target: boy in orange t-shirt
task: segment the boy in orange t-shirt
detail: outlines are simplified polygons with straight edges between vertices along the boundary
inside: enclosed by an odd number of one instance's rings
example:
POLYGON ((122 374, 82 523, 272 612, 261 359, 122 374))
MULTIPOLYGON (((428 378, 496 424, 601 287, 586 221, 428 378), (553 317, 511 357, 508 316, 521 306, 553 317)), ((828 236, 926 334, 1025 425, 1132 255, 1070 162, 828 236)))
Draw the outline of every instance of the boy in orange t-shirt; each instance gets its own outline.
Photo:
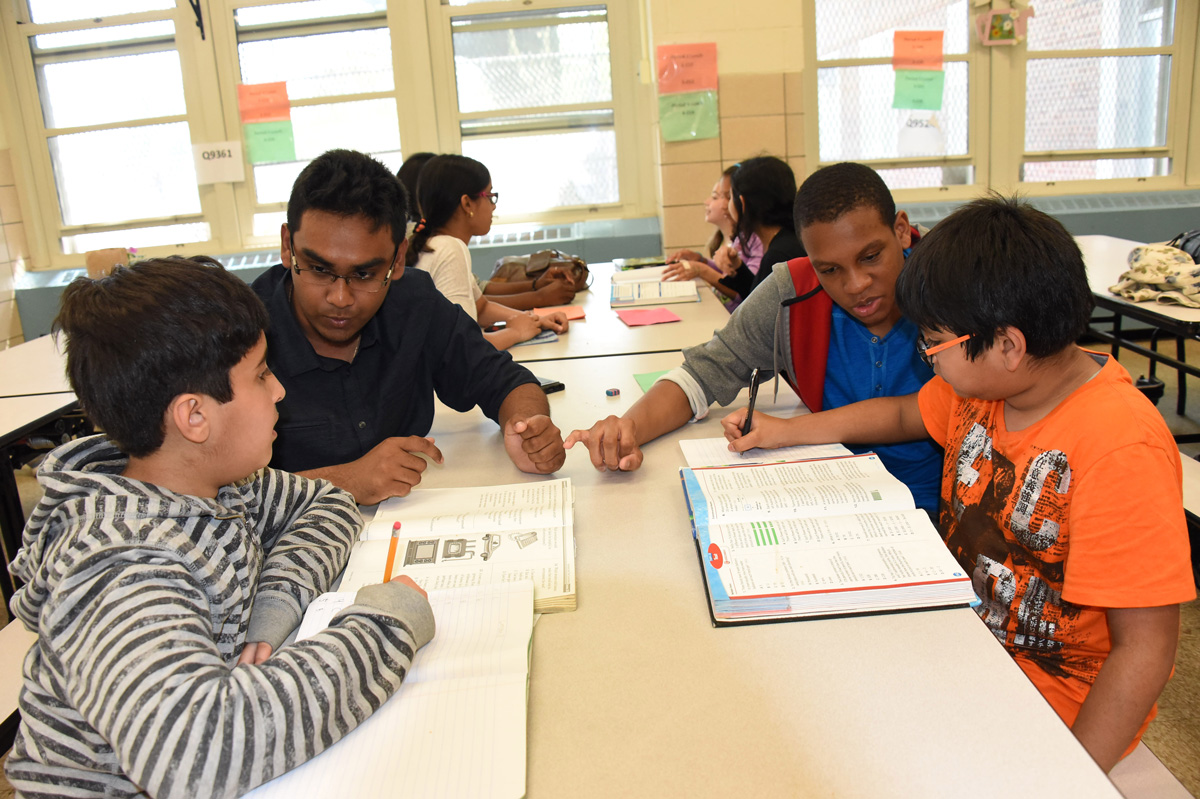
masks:
POLYGON ((1023 203, 995 197, 970 202, 934 228, 908 261, 895 289, 900 307, 923 331, 918 345, 937 375, 916 394, 870 400, 786 421, 756 413, 750 434, 741 436, 744 408, 722 420, 733 450, 824 442, 898 441, 929 437, 945 448, 939 525, 948 546, 972 578, 982 604, 976 611, 1105 771, 1135 747, 1156 711, 1156 700, 1170 675, 1179 635, 1179 603, 1195 598, 1182 500, 1179 451, 1159 413, 1134 387, 1128 373, 1111 357, 1077 348, 1074 343, 1086 329, 1093 303, 1079 247, 1059 222, 1023 203))

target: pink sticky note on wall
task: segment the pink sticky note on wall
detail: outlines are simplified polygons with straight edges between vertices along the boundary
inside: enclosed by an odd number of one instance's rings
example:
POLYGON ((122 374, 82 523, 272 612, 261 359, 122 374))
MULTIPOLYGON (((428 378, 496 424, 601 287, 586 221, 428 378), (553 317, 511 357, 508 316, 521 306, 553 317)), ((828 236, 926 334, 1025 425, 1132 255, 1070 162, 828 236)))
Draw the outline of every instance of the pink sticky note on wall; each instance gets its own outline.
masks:
POLYGON ((662 45, 656 47, 658 87, 659 94, 669 94, 710 90, 717 91, 717 52, 715 43, 700 43, 702 44, 662 45))
POLYGON ((243 124, 290 120, 290 105, 285 81, 257 84, 241 84, 237 85, 239 113, 243 124))
POLYGON ((681 321, 681 317, 666 308, 658 307, 659 308, 636 309, 628 309, 616 310, 617 314, 627 326, 631 327, 681 321))
POLYGON ((940 30, 906 31, 896 30, 894 34, 894 44, 893 65, 894 69, 943 70, 943 46, 944 32, 940 30))

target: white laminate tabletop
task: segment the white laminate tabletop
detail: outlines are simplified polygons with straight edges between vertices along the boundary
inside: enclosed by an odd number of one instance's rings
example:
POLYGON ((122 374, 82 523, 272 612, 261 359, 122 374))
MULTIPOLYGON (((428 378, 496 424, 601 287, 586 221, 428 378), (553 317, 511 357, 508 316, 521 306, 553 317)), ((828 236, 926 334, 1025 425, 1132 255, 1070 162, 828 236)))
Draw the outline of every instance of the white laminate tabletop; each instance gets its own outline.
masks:
MULTIPOLYGON (((528 797, 695 796, 802 797, 1119 797, 1118 793, 972 610, 960 609, 721 628, 712 627, 678 473, 684 462, 677 440, 719 436, 723 409, 715 408, 709 418, 648 444, 642 470, 618 474, 596 472, 581 447, 572 450, 557 477, 571 477, 575 492, 578 610, 542 616, 535 627, 529 692, 528 797)), ((619 414, 641 395, 631 375, 670 368, 682 360, 676 352, 538 363, 537 371, 564 381, 565 391, 550 395, 552 414, 564 432, 610 413, 619 414), (619 398, 605 397, 608 387, 620 388, 619 398)), ((421 485, 429 487, 500 484, 544 479, 518 472, 504 455, 499 430, 477 410, 463 415, 440 406, 432 432, 445 456, 444 466, 430 466, 421 485)), ((803 408, 785 386, 777 404, 763 385, 758 406, 766 412, 793 413, 803 408)))
POLYGON ((18 397, 0 397, 0 439, 5 439, 15 432, 23 430, 35 423, 59 413, 68 408, 76 402, 75 394, 68 392, 41 395, 18 397))
POLYGON ((58 346, 53 336, 47 335, 0 351, 0 397, 67 392, 72 391, 65 373, 65 355, 58 346))
POLYGON ((1114 303, 1124 304, 1150 314, 1160 316, 1167 320, 1200 324, 1200 309, 1150 302, 1132 303, 1110 292, 1108 288, 1119 282, 1120 275, 1128 269, 1128 255, 1133 248, 1145 243, 1103 235, 1085 235, 1075 237, 1087 267, 1090 288, 1094 294, 1114 303))
POLYGON ((611 278, 614 268, 609 262, 590 265, 592 284, 588 290, 578 293, 573 304, 583 306, 587 318, 571 321, 569 330, 555 342, 510 348, 510 352, 515 360, 526 363, 535 361, 673 351, 708 341, 728 320, 729 314, 706 283, 697 282, 699 302, 663 304, 680 317, 682 321, 631 328, 625 325, 610 306, 611 278))

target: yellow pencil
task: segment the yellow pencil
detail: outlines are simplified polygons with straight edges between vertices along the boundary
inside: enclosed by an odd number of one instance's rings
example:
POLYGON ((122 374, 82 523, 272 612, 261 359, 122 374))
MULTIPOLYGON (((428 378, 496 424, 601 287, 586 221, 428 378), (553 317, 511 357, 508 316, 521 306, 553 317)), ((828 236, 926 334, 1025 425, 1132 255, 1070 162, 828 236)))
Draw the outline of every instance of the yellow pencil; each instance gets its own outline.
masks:
POLYGON ((383 582, 388 582, 391 580, 399 535, 402 523, 398 521, 394 523, 385 566, 385 572, 383 582))

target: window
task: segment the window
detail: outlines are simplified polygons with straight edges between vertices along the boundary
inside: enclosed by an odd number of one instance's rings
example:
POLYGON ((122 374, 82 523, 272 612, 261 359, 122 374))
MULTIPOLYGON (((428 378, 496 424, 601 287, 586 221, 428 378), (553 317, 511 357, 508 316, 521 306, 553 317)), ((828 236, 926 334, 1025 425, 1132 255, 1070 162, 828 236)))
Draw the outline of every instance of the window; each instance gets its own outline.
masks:
POLYGON ((439 96, 447 99, 443 125, 457 141, 462 153, 486 164, 504 200, 498 212, 508 221, 551 209, 619 207, 632 189, 622 192, 622 164, 630 172, 636 156, 618 134, 620 117, 632 117, 633 109, 618 100, 613 83, 633 80, 618 69, 614 31, 625 30, 616 5, 557 5, 530 10, 517 3, 493 3, 490 7, 512 5, 514 10, 482 14, 470 13, 430 0, 431 39, 452 65, 452 72, 442 73, 439 96))
POLYGON ((636 133, 648 125, 634 99, 641 37, 634 0, 592 4, 538 0, 537 8, 512 0, 471 7, 381 0, 203 0, 194 11, 190 0, 11 0, 0 5, 5 60, 0 75, 13 90, 12 109, 20 131, 10 145, 32 175, 21 187, 36 212, 27 226, 35 268, 79 266, 81 252, 104 247, 134 247, 149 255, 183 252, 225 253, 276 245, 293 179, 315 155, 335 147, 362 150, 397 170, 406 151, 462 152, 487 163, 502 194, 504 221, 562 221, 646 213, 653 208, 653 185, 637 176, 652 158, 650 143, 636 133), (243 139, 237 86, 286 81, 294 154, 259 163, 247 162, 244 182, 197 186, 193 145, 243 139))
MULTIPOLYGON (((978 16, 992 10, 987 3, 962 0, 817 0, 811 13, 813 49, 805 64, 816 72, 817 151, 823 164, 846 159, 871 162, 893 189, 933 189, 955 198, 978 195, 980 186, 1019 187, 1025 193, 1134 190, 1183 186, 1193 65, 1183 56, 1176 30, 1196 31, 1196 8, 1170 0, 1085 0, 1037 5, 1037 15, 1027 18, 1027 37, 1015 45, 984 46, 977 37, 978 16), (904 111, 891 108, 895 76, 891 61, 895 30, 944 30, 944 91, 941 111, 904 111)), ((1011 4, 995 2, 996 11, 1011 4)))

